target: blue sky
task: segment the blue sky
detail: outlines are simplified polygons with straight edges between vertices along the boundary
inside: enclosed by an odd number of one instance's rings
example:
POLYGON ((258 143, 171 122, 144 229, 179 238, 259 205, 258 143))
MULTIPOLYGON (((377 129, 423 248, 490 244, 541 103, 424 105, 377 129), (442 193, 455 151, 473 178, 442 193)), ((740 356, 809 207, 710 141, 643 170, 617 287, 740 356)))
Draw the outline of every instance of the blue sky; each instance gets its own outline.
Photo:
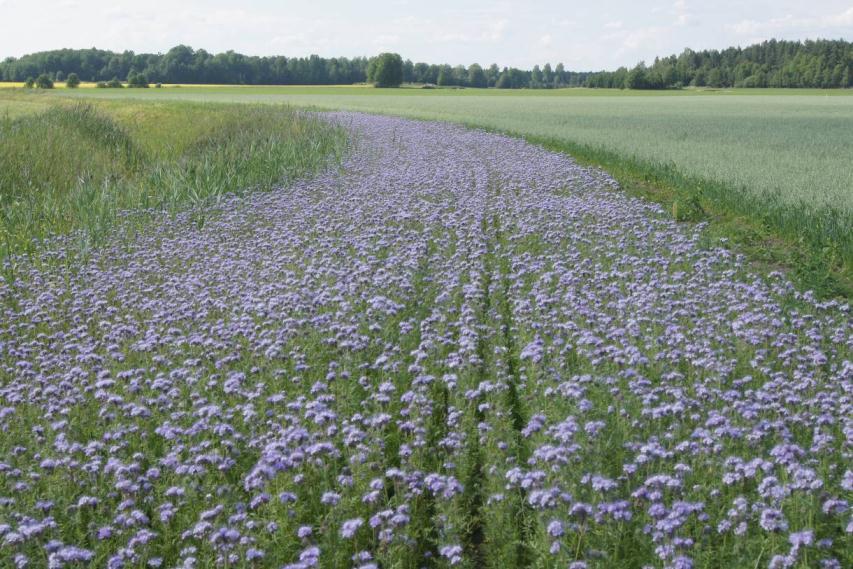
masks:
POLYGON ((485 1, 481 0, 392 0, 374 1, 314 0, 297 2, 266 0, 0 0, 0 58, 60 47, 96 47, 115 50, 164 51, 178 42, 215 52, 231 49, 248 54, 301 56, 315 53, 325 56, 372 55, 382 51, 397 51, 405 58, 434 63, 469 64, 473 62, 529 67, 536 63, 561 62, 573 70, 610 69, 681 51, 685 47, 698 49, 745 45, 773 37, 786 39, 827 38, 853 39, 853 0, 662 0, 658 1, 598 0, 485 1))

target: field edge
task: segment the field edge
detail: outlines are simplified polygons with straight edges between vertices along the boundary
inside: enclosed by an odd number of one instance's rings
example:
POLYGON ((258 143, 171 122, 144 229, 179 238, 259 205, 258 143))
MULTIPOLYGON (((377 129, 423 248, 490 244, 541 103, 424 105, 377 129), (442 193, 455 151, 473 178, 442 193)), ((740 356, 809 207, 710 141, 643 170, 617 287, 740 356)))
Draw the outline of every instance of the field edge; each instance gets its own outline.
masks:
POLYGON ((846 300, 853 297, 853 265, 838 249, 843 246, 835 243, 817 245, 803 238, 787 234, 758 217, 748 216, 735 211, 724 204, 703 198, 695 189, 701 185, 725 187, 723 183, 691 178, 673 169, 663 169, 658 165, 627 157, 614 152, 579 143, 497 129, 487 129, 475 124, 465 124, 469 128, 475 128, 522 139, 550 150, 568 155, 581 164, 602 169, 613 177, 627 194, 657 203, 678 221, 706 223, 706 243, 724 244, 735 252, 744 254, 752 266, 762 273, 781 270, 802 290, 810 290, 819 298, 842 298, 846 300))

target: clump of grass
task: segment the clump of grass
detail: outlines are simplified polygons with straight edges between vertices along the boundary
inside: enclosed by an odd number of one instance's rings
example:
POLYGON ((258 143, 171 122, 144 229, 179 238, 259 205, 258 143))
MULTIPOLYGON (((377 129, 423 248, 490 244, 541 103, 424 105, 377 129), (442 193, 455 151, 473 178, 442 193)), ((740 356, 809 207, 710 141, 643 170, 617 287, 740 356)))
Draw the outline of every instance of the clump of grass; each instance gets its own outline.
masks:
POLYGON ((164 103, 149 106, 144 103, 107 103, 97 106, 79 103, 57 104, 40 113, 0 120, 0 257, 33 251, 45 237, 77 231, 87 244, 97 243, 109 231, 122 210, 164 210, 172 212, 250 189, 269 189, 286 181, 318 170, 334 155, 340 154, 344 143, 343 132, 318 119, 285 107, 164 103))

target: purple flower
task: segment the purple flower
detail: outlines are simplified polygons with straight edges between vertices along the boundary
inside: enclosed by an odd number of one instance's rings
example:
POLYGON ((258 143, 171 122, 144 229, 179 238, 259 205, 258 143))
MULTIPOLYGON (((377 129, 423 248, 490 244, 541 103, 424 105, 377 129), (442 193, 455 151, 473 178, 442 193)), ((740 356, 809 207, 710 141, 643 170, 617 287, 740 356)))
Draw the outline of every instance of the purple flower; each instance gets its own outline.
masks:
POLYGON ((802 546, 811 546, 814 541, 814 535, 813 531, 809 530, 805 530, 803 531, 789 534, 788 539, 793 548, 798 548, 802 546))
POLYGON ((556 520, 552 520, 547 527, 547 531, 550 536, 554 538, 560 537, 564 534, 564 530, 563 525, 560 521, 556 520))
POLYGON ((353 537, 359 528, 363 525, 364 521, 362 518, 356 518, 345 521, 342 525, 340 530, 340 534, 344 539, 348 539, 353 537))
POLYGON ((341 498, 340 494, 333 492, 325 492, 321 498, 321 503, 325 505, 337 505, 340 501, 341 498))
POLYGON ((438 550, 440 554, 447 559, 450 565, 456 565, 462 562, 462 547, 458 545, 447 545, 442 547, 438 550))

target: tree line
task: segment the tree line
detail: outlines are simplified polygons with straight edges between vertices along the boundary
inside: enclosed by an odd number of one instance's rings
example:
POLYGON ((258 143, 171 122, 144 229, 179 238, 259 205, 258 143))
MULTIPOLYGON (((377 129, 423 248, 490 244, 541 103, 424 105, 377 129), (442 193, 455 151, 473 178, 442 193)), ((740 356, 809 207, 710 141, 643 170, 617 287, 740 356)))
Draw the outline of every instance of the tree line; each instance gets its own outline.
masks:
POLYGON ((267 56, 248 56, 231 51, 215 54, 180 44, 164 54, 135 53, 131 51, 117 52, 95 49, 64 49, 34 53, 18 58, 7 58, 0 63, 0 81, 25 81, 29 78, 45 75, 56 81, 63 81, 72 72, 83 81, 102 82, 142 75, 153 83, 279 85, 322 85, 373 82, 372 72, 390 62, 379 65, 382 56, 395 55, 393 77, 399 76, 402 82, 464 87, 531 88, 581 86, 589 73, 568 72, 562 64, 537 66, 530 70, 499 68, 497 63, 485 68, 478 64, 450 66, 403 60, 396 54, 385 54, 375 57, 340 58, 267 56))
POLYGON ((341 58, 266 56, 248 56, 231 51, 215 54, 180 44, 164 54, 123 53, 94 49, 65 49, 35 53, 18 58, 7 58, 0 63, 0 81, 23 81, 43 75, 53 80, 62 81, 71 74, 84 81, 107 83, 137 77, 155 83, 280 85, 321 85, 371 82, 383 86, 396 86, 402 82, 449 87, 540 88, 580 87, 644 89, 669 89, 689 86, 728 87, 811 87, 824 88, 853 86, 853 43, 840 40, 821 40, 800 42, 770 40, 750 47, 697 51, 686 49, 680 54, 656 59, 650 66, 642 62, 630 69, 625 67, 612 71, 590 72, 567 71, 563 64, 536 66, 528 70, 497 66, 431 64, 402 59, 398 54, 381 54, 376 57, 341 58))
POLYGON ((649 67, 642 62, 631 69, 623 67, 615 71, 591 74, 586 81, 587 87, 642 89, 671 89, 689 86, 722 88, 734 87, 821 88, 853 88, 853 43, 841 40, 789 41, 770 40, 744 48, 734 47, 720 51, 714 50, 694 51, 686 48, 681 54, 656 59, 649 67))

